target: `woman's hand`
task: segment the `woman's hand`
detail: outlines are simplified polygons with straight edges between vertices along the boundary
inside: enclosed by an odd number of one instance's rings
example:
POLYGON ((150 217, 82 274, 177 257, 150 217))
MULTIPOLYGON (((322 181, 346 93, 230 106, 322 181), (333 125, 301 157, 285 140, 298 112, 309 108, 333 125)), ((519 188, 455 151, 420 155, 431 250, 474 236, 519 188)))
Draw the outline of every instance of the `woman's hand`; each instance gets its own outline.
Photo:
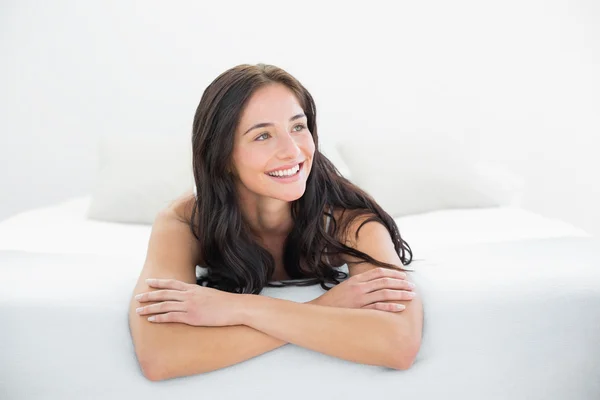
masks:
POLYGON ((396 270, 384 268, 375 268, 356 275, 335 286, 325 293, 316 299, 308 302, 313 304, 345 308, 355 308, 374 309, 391 312, 404 311, 405 307, 402 303, 384 302, 389 301, 412 300, 416 294, 413 291, 415 285, 408 281, 406 273, 396 270))
POLYGON ((140 307, 135 311, 141 316, 153 314, 147 319, 152 322, 172 322, 183 323, 194 326, 222 326, 239 325, 236 311, 241 308, 237 305, 241 298, 235 294, 194 284, 190 284, 174 279, 147 279, 146 282, 150 287, 164 289, 155 291, 142 293, 135 296, 136 300, 141 303, 150 302, 160 302, 155 304, 140 307))

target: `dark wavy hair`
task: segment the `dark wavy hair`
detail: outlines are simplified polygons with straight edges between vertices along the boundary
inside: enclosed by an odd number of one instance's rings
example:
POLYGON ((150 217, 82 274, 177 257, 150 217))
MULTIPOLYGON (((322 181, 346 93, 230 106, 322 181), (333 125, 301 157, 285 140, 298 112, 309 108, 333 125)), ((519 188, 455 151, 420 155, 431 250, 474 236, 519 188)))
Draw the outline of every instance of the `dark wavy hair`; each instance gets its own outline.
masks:
POLYGON ((230 292, 259 294, 265 286, 299 285, 312 285, 318 283, 326 290, 349 276, 323 261, 323 256, 331 257, 342 253, 361 259, 357 263, 368 262, 382 267, 401 269, 412 261, 412 252, 409 246, 401 237, 396 223, 376 202, 372 197, 341 175, 329 159, 319 151, 315 103, 308 90, 286 71, 274 66, 262 64, 250 65, 244 64, 232 68, 219 75, 204 91, 194 117, 192 138, 193 158, 193 170, 197 194, 191 216, 190 227, 199 244, 201 264, 209 272, 197 280, 198 284, 230 292), (285 242, 283 255, 284 267, 290 278, 301 282, 284 281, 278 285, 268 281, 275 269, 275 261, 271 254, 254 239, 241 212, 231 169, 234 137, 242 110, 250 97, 258 89, 271 83, 279 83, 288 87, 296 96, 307 117, 308 127, 315 144, 314 158, 304 194, 290 204, 294 225, 285 242), (368 221, 378 221, 388 229, 403 267, 378 261, 366 254, 344 244, 338 239, 344 237, 351 222, 360 216, 365 216, 357 231, 368 221), (329 211, 330 206, 344 209, 342 221, 337 221, 329 211), (324 224, 325 214, 331 217, 332 232, 326 232, 324 224))

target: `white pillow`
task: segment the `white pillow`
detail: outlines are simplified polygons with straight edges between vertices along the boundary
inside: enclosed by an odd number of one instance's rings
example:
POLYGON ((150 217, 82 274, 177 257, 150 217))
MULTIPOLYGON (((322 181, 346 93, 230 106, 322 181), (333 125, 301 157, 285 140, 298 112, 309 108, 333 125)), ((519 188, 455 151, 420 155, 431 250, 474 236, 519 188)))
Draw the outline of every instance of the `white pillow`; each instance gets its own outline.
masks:
POLYGON ((157 213, 182 194, 192 189, 193 183, 191 148, 191 137, 187 135, 137 135, 129 134, 104 136, 100 139, 97 176, 94 184, 90 206, 87 213, 88 218, 113 222, 152 224, 157 213))
POLYGON ((351 179, 351 173, 350 169, 339 152, 334 141, 320 137, 319 140, 319 144, 321 153, 325 155, 334 165, 338 170, 342 176, 343 176, 347 179, 351 179))
POLYGON ((439 134, 425 133, 417 135, 398 135, 391 137, 368 136, 370 141, 339 143, 338 147, 352 174, 352 181, 372 196, 384 210, 394 217, 424 213, 437 210, 446 209, 490 207, 513 204, 516 192, 521 181, 515 178, 511 180, 505 179, 510 173, 500 174, 498 170, 476 162, 473 157, 469 157, 460 142, 439 134))

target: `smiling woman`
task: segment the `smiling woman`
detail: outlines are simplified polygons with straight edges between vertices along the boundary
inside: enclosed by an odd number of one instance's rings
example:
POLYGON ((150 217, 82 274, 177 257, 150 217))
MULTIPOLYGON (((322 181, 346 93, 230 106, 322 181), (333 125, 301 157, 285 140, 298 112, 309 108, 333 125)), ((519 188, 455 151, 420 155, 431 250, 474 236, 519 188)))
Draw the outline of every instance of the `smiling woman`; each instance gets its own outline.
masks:
POLYGON ((258 233, 258 237, 271 233, 285 233, 282 228, 291 228, 290 202, 301 198, 306 188, 306 183, 309 176, 315 151, 315 144, 307 123, 308 118, 294 93, 287 86, 277 83, 272 83, 256 89, 241 113, 239 125, 234 139, 232 158, 232 170, 236 172, 236 190, 248 218, 251 230, 258 233), (270 221, 266 224, 257 217, 268 216, 270 221), (265 121, 257 123, 253 121, 265 121))
POLYGON ((291 343, 337 357, 357 362, 403 369, 411 365, 420 346, 422 318, 422 305, 403 267, 411 262, 412 252, 401 236, 393 219, 365 192, 342 176, 328 158, 320 153, 316 122, 316 107, 311 95, 297 80, 280 68, 261 64, 237 66, 221 74, 206 88, 194 117, 192 141, 196 196, 184 195, 156 217, 148 247, 148 254, 130 307, 130 323, 137 356, 147 377, 154 380, 209 371, 237 363, 285 344, 291 343), (326 292, 307 304, 257 296, 265 286, 312 285, 319 283, 326 292), (207 273, 197 279, 194 273, 195 265, 205 266, 207 273), (344 263, 348 265, 350 277, 336 268, 344 263))

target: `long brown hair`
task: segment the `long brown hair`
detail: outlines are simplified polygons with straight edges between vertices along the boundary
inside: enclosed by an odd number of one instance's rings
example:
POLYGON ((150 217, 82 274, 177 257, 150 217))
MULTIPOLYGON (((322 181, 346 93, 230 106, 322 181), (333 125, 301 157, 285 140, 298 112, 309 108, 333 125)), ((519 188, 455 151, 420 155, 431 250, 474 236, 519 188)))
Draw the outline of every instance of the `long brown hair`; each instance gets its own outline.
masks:
POLYGON ((319 283, 327 291, 330 287, 325 284, 337 284, 348 275, 323 261, 323 254, 330 258, 343 253, 382 267, 402 269, 412 261, 412 252, 409 245, 401 237, 396 223, 375 201, 372 197, 341 175, 329 159, 320 152, 316 119, 316 108, 313 98, 303 85, 285 71, 275 66, 262 64, 251 65, 243 64, 230 69, 218 76, 205 90, 195 113, 192 138, 193 168, 197 197, 192 212, 190 227, 199 244, 202 263, 208 270, 208 274, 197 279, 199 284, 230 292, 259 294, 265 286, 274 286, 268 282, 276 266, 271 253, 255 241, 244 221, 237 199, 234 178, 228 171, 231 165, 234 137, 241 113, 250 96, 259 88, 272 83, 284 84, 295 94, 305 114, 315 145, 312 169, 307 180, 305 193, 291 204, 292 217, 295 223, 285 242, 283 255, 284 267, 291 279, 311 278, 300 283, 284 282, 282 284, 305 285, 319 283), (370 221, 378 221, 387 228, 403 266, 398 266, 378 261, 366 254, 344 244, 338 238, 344 237, 350 223, 360 216, 366 216, 358 229, 370 221), (330 206, 345 209, 343 221, 338 221, 328 212, 330 206), (331 216, 332 232, 325 232, 324 215, 331 216))

